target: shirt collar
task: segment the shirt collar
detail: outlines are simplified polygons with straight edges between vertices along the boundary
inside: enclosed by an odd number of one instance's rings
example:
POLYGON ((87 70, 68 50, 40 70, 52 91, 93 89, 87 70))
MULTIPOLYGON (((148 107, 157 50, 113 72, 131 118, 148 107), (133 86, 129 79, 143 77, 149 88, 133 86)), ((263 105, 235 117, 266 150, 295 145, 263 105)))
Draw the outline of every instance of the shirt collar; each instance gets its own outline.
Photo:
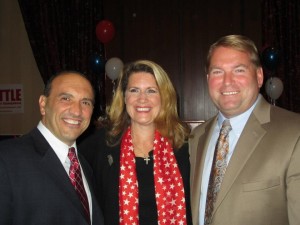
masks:
MULTIPOLYGON (((230 118, 230 123, 232 127, 232 130, 239 134, 241 133, 246 123, 257 103, 260 99, 261 98, 261 94, 259 94, 256 100, 252 106, 247 110, 243 113, 234 117, 230 118)), ((221 128, 223 121, 228 118, 226 118, 219 110, 218 120, 218 124, 219 128, 221 128)))
POLYGON ((64 163, 66 160, 68 154, 68 150, 70 147, 74 147, 76 151, 76 155, 77 153, 77 149, 76 142, 74 142, 72 146, 69 146, 67 145, 56 137, 44 124, 40 121, 37 127, 42 134, 45 138, 56 154, 61 162, 64 163))

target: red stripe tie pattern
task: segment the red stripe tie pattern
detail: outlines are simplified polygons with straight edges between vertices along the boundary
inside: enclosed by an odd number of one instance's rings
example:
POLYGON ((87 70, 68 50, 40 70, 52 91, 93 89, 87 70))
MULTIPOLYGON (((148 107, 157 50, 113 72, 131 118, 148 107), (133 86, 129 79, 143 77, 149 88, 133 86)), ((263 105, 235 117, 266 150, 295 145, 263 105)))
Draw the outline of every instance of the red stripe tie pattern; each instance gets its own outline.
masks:
POLYGON ((83 206, 86 217, 90 225, 90 218, 89 205, 87 195, 83 184, 81 172, 80 167, 80 163, 79 165, 78 159, 76 155, 75 149, 76 148, 73 147, 69 148, 68 156, 71 162, 71 165, 69 171, 69 175, 71 182, 73 185, 80 199, 83 206))

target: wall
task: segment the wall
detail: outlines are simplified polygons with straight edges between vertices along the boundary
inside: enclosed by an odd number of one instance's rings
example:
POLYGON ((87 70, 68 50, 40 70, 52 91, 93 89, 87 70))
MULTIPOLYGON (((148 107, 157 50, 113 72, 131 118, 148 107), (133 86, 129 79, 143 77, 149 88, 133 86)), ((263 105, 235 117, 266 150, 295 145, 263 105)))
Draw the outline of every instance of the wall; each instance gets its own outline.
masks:
POLYGON ((256 42, 260 48, 261 40, 261 0, 235 0, 227 1, 211 0, 207 1, 201 0, 154 0, 150 1, 142 0, 103 0, 105 18, 113 22, 116 27, 116 35, 114 40, 110 43, 106 44, 106 54, 107 58, 114 57, 120 57, 125 63, 133 60, 142 59, 149 59, 154 61, 161 65, 168 73, 176 88, 179 98, 179 106, 180 116, 186 120, 206 120, 211 117, 217 112, 208 95, 204 66, 206 54, 209 46, 221 36, 229 34, 243 34, 248 36, 256 42))
MULTIPOLYGON (((116 27, 116 35, 113 41, 105 45, 107 58, 114 57, 120 57, 125 63, 137 59, 150 59, 160 64, 169 74, 177 90, 179 102, 179 111, 182 118, 186 120, 206 120, 217 112, 208 95, 204 67, 206 52, 209 45, 221 36, 234 33, 245 34, 254 40, 260 48, 261 40, 261 0, 250 1, 244 0, 221 1, 215 0, 206 1, 202 0, 154 0, 150 1, 142 0, 103 0, 104 12, 104 17, 112 21, 116 27)), ((25 107, 23 114, 7 115, 0 115, 0 134, 22 134, 33 128, 39 120, 38 98, 43 88, 43 83, 32 54, 17 0, 0 0, 0 65, 1 71, 0 84, 23 83, 25 107)), ((108 78, 108 86, 113 86, 108 78)), ((108 88, 108 94, 112 93, 108 88)))
POLYGON ((0 65, 1 71, 0 80, 0 84, 23 84, 24 98, 24 113, 20 114, 10 114, 6 115, 0 114, 0 135, 16 135, 23 134, 27 132, 37 125, 40 117, 40 114, 38 106, 38 100, 39 96, 42 92, 44 85, 36 65, 31 49, 17 0, 0 0, 0 65))

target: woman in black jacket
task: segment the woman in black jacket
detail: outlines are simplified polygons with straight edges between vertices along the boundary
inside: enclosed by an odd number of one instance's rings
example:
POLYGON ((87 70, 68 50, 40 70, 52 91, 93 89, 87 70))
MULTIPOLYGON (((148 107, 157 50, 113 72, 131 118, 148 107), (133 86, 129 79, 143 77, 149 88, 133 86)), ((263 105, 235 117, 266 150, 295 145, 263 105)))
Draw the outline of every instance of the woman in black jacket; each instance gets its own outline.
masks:
POLYGON ((99 202, 103 209, 106 225, 128 224, 154 225, 161 224, 191 224, 191 217, 189 193, 189 175, 190 169, 188 147, 186 140, 189 134, 189 128, 178 118, 176 92, 167 74, 159 65, 147 60, 139 60, 125 66, 119 78, 117 88, 111 105, 108 109, 108 119, 107 126, 99 130, 93 135, 85 139, 80 145, 80 150, 90 163, 94 171, 96 182, 96 190, 99 202))

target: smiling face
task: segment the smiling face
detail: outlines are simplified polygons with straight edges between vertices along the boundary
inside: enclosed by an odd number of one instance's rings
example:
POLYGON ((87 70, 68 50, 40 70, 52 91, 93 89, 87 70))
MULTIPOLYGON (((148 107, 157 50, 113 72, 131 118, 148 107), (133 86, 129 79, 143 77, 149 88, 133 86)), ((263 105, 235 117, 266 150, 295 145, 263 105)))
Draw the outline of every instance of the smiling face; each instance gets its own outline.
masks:
POLYGON ((222 47, 217 47, 213 52, 211 58, 207 76, 209 91, 212 100, 219 110, 228 118, 230 118, 239 115, 244 112, 252 106, 256 100, 259 93, 259 89, 262 85, 263 81, 263 73, 262 68, 258 68, 251 62, 250 57, 247 53, 230 48, 222 47))
POLYGON ((155 126, 154 121, 158 114, 161 108, 161 99, 158 87, 155 79, 153 75, 149 73, 143 72, 137 72, 130 75, 125 93, 125 99, 126 109, 131 119, 131 125, 133 126, 137 125, 150 126, 155 126))
POLYGON ((71 146, 82 133, 86 130, 89 125, 93 110, 93 103, 94 99, 93 90, 88 80, 78 74, 68 73, 56 77, 52 82, 50 93, 48 97, 41 95, 39 101, 40 111, 42 115, 42 123, 59 139, 66 144, 71 146))

